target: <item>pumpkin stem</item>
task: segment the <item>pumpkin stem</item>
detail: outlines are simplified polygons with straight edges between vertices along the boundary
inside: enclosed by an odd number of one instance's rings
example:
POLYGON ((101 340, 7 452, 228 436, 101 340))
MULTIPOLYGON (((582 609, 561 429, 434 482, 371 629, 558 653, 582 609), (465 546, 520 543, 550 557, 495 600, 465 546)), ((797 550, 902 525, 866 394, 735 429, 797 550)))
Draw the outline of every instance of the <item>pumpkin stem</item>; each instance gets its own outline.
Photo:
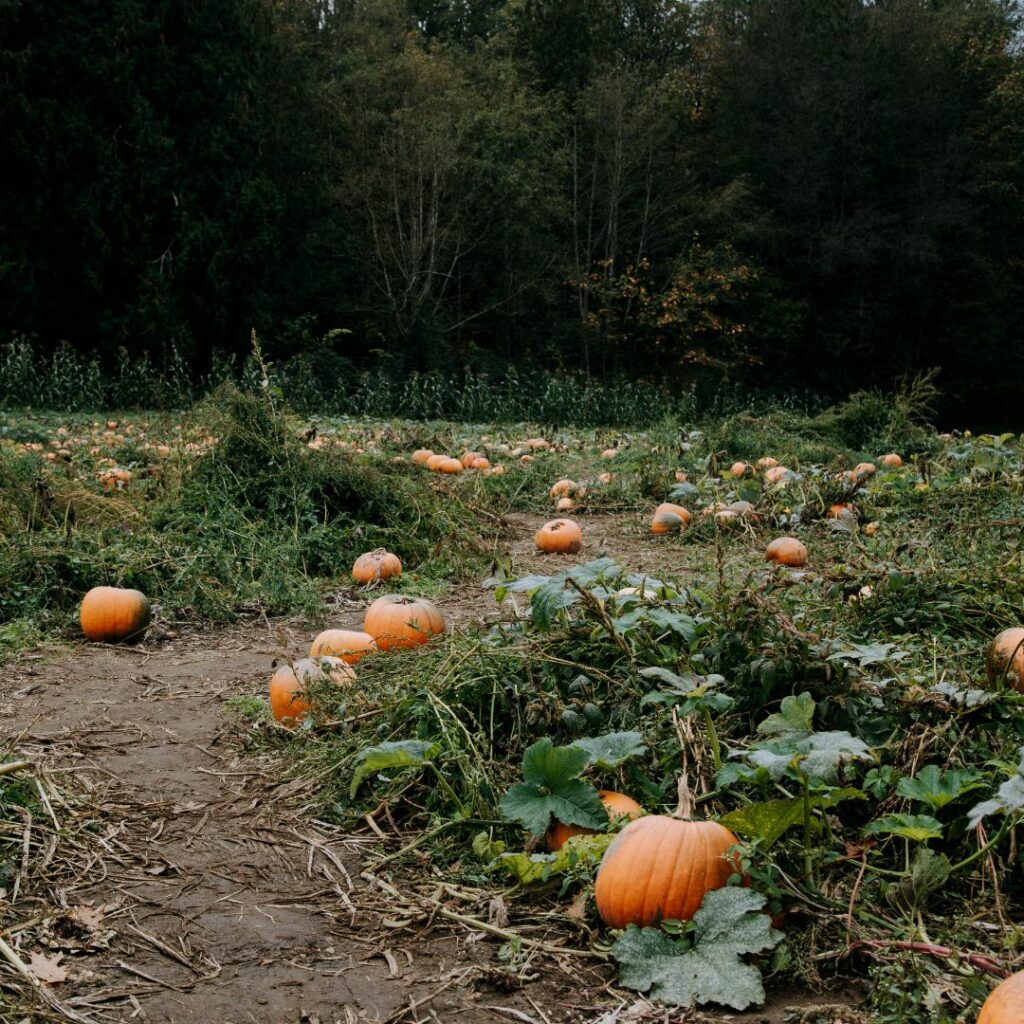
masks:
POLYGON ((695 806, 692 793, 688 782, 685 761, 684 762, 684 769, 677 781, 678 807, 672 816, 683 820, 690 820, 693 816, 695 806))

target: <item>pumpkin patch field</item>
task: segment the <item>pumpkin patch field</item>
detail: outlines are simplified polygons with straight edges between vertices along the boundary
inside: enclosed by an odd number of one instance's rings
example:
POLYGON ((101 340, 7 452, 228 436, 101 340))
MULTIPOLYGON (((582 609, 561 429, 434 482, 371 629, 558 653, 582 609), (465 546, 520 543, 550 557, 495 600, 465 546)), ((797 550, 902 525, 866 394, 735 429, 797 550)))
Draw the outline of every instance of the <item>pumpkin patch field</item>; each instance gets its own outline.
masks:
POLYGON ((781 409, 625 428, 298 417, 279 396, 226 389, 185 414, 0 414, 0 1017, 0 1021, 297 1021, 754 1022, 821 1024, 1020 1024, 1024 937, 1024 442, 1018 437, 936 432, 918 409, 861 395, 816 415, 781 409))

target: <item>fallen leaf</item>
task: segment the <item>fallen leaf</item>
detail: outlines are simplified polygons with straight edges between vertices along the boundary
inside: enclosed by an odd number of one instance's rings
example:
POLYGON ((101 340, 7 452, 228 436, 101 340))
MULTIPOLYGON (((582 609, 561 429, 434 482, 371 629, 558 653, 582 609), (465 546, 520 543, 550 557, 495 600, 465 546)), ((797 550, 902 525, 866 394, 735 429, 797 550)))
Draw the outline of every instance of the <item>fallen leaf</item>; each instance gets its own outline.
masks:
POLYGON ((90 930, 97 930, 108 912, 113 909, 113 905, 103 905, 96 907, 82 904, 72 910, 71 915, 81 925, 90 930))
POLYGON ((59 954, 49 957, 43 954, 30 951, 29 956, 28 969, 39 981, 50 984, 56 984, 67 980, 68 972, 59 965, 64 954, 59 954))

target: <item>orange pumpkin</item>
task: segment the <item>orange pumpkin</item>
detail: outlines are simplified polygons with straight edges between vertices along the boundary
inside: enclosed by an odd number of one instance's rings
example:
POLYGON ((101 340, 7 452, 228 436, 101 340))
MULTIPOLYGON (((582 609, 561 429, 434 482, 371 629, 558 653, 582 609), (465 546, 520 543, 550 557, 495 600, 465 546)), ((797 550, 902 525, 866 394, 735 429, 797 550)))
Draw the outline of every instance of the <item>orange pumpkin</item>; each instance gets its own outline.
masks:
POLYGON ((504 475, 506 471, 505 466, 498 464, 500 465, 493 466, 490 471, 492 475, 504 475))
POLYGON ((453 458, 445 458, 437 464, 436 469, 443 474, 452 474, 461 473, 464 467, 460 461, 453 458))
POLYGON ((1013 974, 1002 981, 990 994, 984 1003, 977 1019, 977 1024, 1020 1024, 1024 1019, 1024 971, 1013 974))
POLYGON ((604 449, 600 454, 602 459, 609 459, 614 458, 618 455, 618 450, 614 448, 604 449))
POLYGON ((764 473, 764 482, 769 485, 777 483, 784 479, 784 478, 789 471, 787 467, 776 464, 768 467, 764 473))
POLYGON ((426 459, 423 463, 427 468, 433 471, 438 470, 440 464, 448 459, 448 456, 441 454, 432 454, 426 458, 426 459))
POLYGON ((576 507, 572 497, 565 496, 558 499, 555 505, 556 511, 561 512, 570 512, 576 507))
POLYGON ((566 478, 556 481, 549 490, 549 498, 554 499, 568 495, 575 491, 577 487, 576 481, 566 478))
POLYGON ((662 535, 679 531, 688 526, 691 521, 691 516, 688 510, 682 506, 666 502, 659 505, 655 511, 651 523, 651 532, 658 535, 662 535))
POLYGON ((289 728, 293 727, 310 712, 308 692, 312 687, 329 683, 340 686, 355 680, 356 676, 355 670, 339 658, 323 657, 301 659, 293 663, 280 666, 272 675, 269 686, 270 706, 274 719, 289 728))
MULTIPOLYGON (((598 793, 610 819, 626 816, 631 820, 643 815, 643 808, 629 796, 616 792, 603 790, 598 793)), ((596 830, 574 825, 566 825, 560 822, 555 822, 546 833, 545 839, 548 849, 553 852, 560 850, 570 838, 575 836, 596 834, 596 830)))
POLYGON ((612 473, 606 471, 599 474, 597 478, 598 482, 605 484, 612 484, 614 477, 612 473))
POLYGON ((1024 628, 1016 627, 1003 630, 992 641, 987 652, 986 665, 989 684, 993 686, 1001 685, 1024 692, 1024 628))
POLYGON ((863 462, 855 466, 853 472, 854 478, 859 480, 870 476, 876 474, 876 468, 874 464, 869 462, 863 462))
POLYGON ((357 582, 365 584, 402 575, 402 565, 398 556, 381 547, 373 551, 364 553, 357 558, 352 569, 352 577, 357 582))
POLYGON ((478 456, 471 464, 469 468, 480 470, 486 470, 491 468, 490 460, 483 456, 478 456))
POLYGON ((808 558, 807 548, 797 539, 790 537, 782 537, 774 540, 768 545, 765 554, 766 559, 774 561, 779 564, 792 567, 800 567, 806 565, 808 558))
POLYGON ((550 521, 540 528, 535 535, 535 542, 538 549, 548 553, 577 553, 582 547, 583 543, 582 530, 573 520, 561 518, 550 521))
POLYGON ((895 468, 902 467, 903 461, 900 455, 896 453, 889 453, 882 456, 881 461, 886 467, 895 468))
POLYGON ((442 615, 432 603, 424 599, 400 595, 385 595, 373 602, 366 611, 364 619, 364 629, 375 641, 381 651, 416 647, 445 632, 445 624, 442 615))
POLYGON ((312 642, 309 653, 310 657, 331 656, 339 658, 350 665, 354 665, 363 657, 378 650, 376 643, 368 633, 352 630, 330 629, 321 632, 312 642))
POLYGON ((611 928, 624 928, 631 924, 646 927, 656 926, 666 919, 686 921, 693 917, 706 894, 725 885, 730 877, 739 871, 737 859, 727 855, 738 839, 724 826, 711 821, 692 821, 661 815, 652 815, 631 821, 611 843, 602 860, 595 882, 595 901, 602 920, 611 928))
POLYGON ((864 533, 870 537, 876 535, 881 525, 876 521, 872 521, 864 526, 864 533))
POLYGON ((435 454, 431 449, 417 449, 411 457, 412 461, 418 465, 426 465, 427 461, 435 454))
POLYGON ((474 451, 467 451, 460 457, 460 461, 464 468, 471 468, 476 459, 482 457, 482 453, 474 451))
POLYGON ((148 599, 139 590, 102 586, 89 590, 82 601, 80 612, 80 622, 83 633, 88 640, 111 642, 139 638, 150 622, 151 611, 148 599))
POLYGON ((856 517, 856 512, 854 508, 850 503, 844 502, 834 503, 829 507, 826 518, 839 520, 852 516, 856 517))
POLYGON ((774 468, 778 466, 778 462, 775 458, 766 456, 758 459, 756 463, 756 469, 763 470, 774 468))
POLYGON ((549 442, 542 438, 529 438, 525 443, 527 447, 533 450, 544 450, 550 448, 549 442))
POLYGON ((734 477, 742 477, 747 473, 750 468, 745 462, 737 461, 730 467, 730 475, 734 477))

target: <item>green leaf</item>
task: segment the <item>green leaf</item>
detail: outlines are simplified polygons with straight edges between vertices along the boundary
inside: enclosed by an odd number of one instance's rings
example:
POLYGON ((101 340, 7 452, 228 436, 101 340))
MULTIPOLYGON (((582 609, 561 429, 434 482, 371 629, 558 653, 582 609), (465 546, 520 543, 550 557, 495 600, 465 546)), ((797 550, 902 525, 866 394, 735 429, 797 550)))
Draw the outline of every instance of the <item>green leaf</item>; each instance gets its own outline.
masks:
POLYGON ((526 886, 546 883, 553 877, 565 875, 576 868, 594 868, 599 864, 608 847, 615 837, 611 834, 603 834, 572 836, 558 852, 546 854, 528 854, 524 852, 507 852, 503 849, 488 861, 486 871, 491 872, 501 871, 507 874, 520 884, 526 886))
POLYGON ((1024 809, 1024 746, 1018 750, 1020 761, 1014 774, 1000 786, 996 797, 978 804, 968 814, 968 829, 974 829, 985 816, 995 813, 1012 813, 1024 809))
POLYGON ((361 783, 366 777, 384 770, 395 768, 420 766, 436 757, 440 749, 440 744, 424 741, 407 740, 385 742, 362 750, 357 758, 356 767, 350 787, 350 797, 354 797, 361 783))
MULTIPOLYGON (((735 833, 750 838, 761 840, 765 850, 773 844, 790 828, 803 822, 804 802, 802 798, 780 798, 761 803, 752 804, 732 812, 718 819, 719 823, 735 833)), ((865 799, 865 794, 858 789, 847 788, 832 792, 825 796, 815 796, 810 799, 811 810, 827 809, 846 799, 865 799)))
POLYGON ((528 831, 536 835, 544 835, 553 816, 564 824, 574 824, 595 829, 603 829, 609 820, 596 789, 577 777, 588 764, 588 752, 576 745, 555 747, 550 738, 544 738, 526 749, 523 760, 523 782, 512 787, 499 804, 506 817, 521 822, 528 831))
POLYGON ((771 928, 770 918, 762 912, 766 902, 765 897, 746 888, 726 887, 707 894, 693 919, 692 941, 672 939, 661 930, 631 926, 612 948, 612 954, 620 964, 620 985, 645 993, 668 1005, 687 1007, 711 1002, 741 1010, 764 1002, 764 990, 759 970, 739 959, 744 954, 761 952, 776 946, 783 936, 771 928))
POLYGON ((779 739, 801 738, 813 732, 813 717, 815 709, 815 702, 808 691, 796 696, 788 696, 782 700, 779 712, 771 715, 759 724, 757 728, 758 734, 778 737, 779 739))
POLYGON ((573 744, 587 752, 589 764, 606 771, 613 770, 630 758, 643 755, 647 749, 639 732, 615 732, 596 737, 576 740, 573 744))
POLYGON ((937 765, 927 765, 921 769, 914 778, 901 778, 897 785, 897 794, 905 798, 925 803, 934 810, 939 810, 965 793, 982 786, 979 772, 951 770, 943 773, 937 765))
POLYGON ((924 907, 931 895, 941 890, 948 880, 952 872, 952 866, 946 855, 937 853, 925 846, 917 848, 910 870, 896 885, 884 890, 888 902, 903 912, 912 912, 924 907))
POLYGON ((680 637, 688 644, 696 638, 697 632, 696 623, 692 616, 663 607, 646 608, 646 617, 648 621, 658 628, 676 633, 680 637))
POLYGON ((899 661, 908 656, 908 652, 896 649, 896 643, 877 643, 875 644, 851 644, 846 648, 829 656, 827 660, 831 661, 842 660, 850 660, 857 661, 860 667, 864 668, 874 664, 899 661))
POLYGON ((861 740, 844 731, 817 732, 797 744, 798 751, 803 754, 801 768, 809 776, 828 782, 836 782, 839 766, 845 762, 855 760, 869 762, 874 759, 867 745, 861 740))
POLYGON ((934 818, 926 815, 895 814, 884 817, 869 824, 864 830, 866 834, 884 834, 895 835, 916 842, 925 842, 930 839, 942 837, 942 824, 934 818))

